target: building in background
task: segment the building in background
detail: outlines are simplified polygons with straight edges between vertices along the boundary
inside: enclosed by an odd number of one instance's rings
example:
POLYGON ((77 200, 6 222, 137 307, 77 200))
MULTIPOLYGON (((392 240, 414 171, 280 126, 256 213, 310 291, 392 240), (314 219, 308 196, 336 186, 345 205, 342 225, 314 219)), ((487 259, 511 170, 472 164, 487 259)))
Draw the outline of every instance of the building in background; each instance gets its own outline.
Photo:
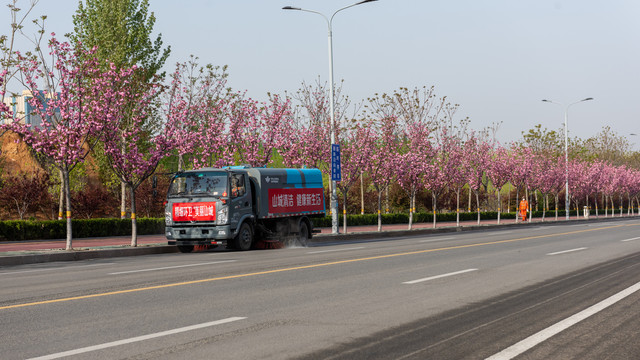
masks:
MULTIPOLYGON (((35 109, 33 105, 28 101, 34 96, 30 90, 24 90, 21 95, 15 95, 3 98, 3 102, 9 107, 13 115, 13 119, 19 119, 21 123, 29 124, 37 127, 42 124, 42 118, 35 109)), ((10 120, 3 116, 4 117, 0 117, 0 125, 12 120, 10 120)), ((44 91, 40 91, 38 96, 45 96, 44 91)), ((50 98, 49 94, 45 95, 50 98)))

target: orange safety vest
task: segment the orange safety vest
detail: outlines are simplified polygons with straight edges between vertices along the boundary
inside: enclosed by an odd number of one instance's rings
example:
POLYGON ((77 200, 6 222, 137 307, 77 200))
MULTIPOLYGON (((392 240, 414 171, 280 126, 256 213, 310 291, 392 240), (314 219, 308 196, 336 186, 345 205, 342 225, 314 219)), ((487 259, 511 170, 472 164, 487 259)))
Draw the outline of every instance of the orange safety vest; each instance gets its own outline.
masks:
POLYGON ((529 207, 528 201, 525 200, 520 202, 519 210, 522 212, 526 212, 528 209, 528 205, 529 207))

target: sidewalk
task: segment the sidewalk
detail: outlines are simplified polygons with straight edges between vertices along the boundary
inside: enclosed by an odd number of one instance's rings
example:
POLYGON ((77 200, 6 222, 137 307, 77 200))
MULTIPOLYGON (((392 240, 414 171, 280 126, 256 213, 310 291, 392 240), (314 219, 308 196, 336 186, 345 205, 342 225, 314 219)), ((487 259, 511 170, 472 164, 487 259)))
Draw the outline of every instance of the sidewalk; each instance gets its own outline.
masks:
MULTIPOLYGON (((177 252, 177 246, 168 246, 165 235, 138 235, 138 247, 130 247, 131 237, 127 236, 73 239, 73 251, 64 251, 66 243, 65 239, 45 240, 13 241, 0 242, 0 266, 55 261, 64 261, 123 256, 129 256, 177 252)), ((416 223, 412 225, 412 230, 408 230, 408 224, 382 224, 382 231, 383 236, 402 236, 461 231, 493 229, 503 227, 566 223, 564 217, 557 220, 552 216, 546 218, 544 222, 539 218, 534 218, 531 223, 519 221, 516 225, 515 219, 502 219, 498 226, 497 220, 482 220, 478 226, 477 220, 460 222, 460 227, 456 226, 456 222, 437 222, 435 230, 432 223, 416 223)), ((343 227, 339 227, 339 234, 331 234, 331 228, 319 228, 322 232, 313 236, 312 243, 317 243, 350 240, 362 240, 379 238, 381 234, 378 230, 377 225, 368 225, 364 226, 347 226, 347 233, 343 233, 343 227)), ((626 215, 622 217, 603 217, 586 219, 573 217, 568 221, 586 221, 622 219, 630 217, 626 215)))

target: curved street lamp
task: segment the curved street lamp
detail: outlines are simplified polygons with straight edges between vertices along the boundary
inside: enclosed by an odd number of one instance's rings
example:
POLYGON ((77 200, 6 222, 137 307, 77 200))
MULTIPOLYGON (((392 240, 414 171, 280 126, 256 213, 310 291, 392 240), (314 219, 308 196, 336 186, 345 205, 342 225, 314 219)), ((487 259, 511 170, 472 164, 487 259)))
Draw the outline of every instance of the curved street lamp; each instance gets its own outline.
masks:
POLYGON ((544 99, 541 101, 560 105, 565 107, 564 116, 565 142, 565 204, 566 220, 569 220, 570 203, 569 200, 569 191, 568 168, 568 111, 569 107, 573 105, 581 102, 593 100, 593 98, 589 97, 566 105, 550 100, 544 99))
MULTIPOLYGON (((308 12, 317 14, 323 17, 327 23, 328 31, 328 44, 330 88, 330 116, 331 120, 330 125, 330 129, 331 145, 336 144, 335 131, 334 91, 333 62, 332 37, 332 22, 335 15, 339 12, 354 6, 370 2, 376 1, 378 0, 364 0, 345 7, 341 8, 334 12, 330 18, 319 12, 312 10, 303 9, 298 7, 286 6, 281 9, 286 10, 294 10, 308 12)), ((332 175, 331 190, 331 205, 332 227, 332 233, 337 235, 339 226, 338 217, 337 185, 332 175)))

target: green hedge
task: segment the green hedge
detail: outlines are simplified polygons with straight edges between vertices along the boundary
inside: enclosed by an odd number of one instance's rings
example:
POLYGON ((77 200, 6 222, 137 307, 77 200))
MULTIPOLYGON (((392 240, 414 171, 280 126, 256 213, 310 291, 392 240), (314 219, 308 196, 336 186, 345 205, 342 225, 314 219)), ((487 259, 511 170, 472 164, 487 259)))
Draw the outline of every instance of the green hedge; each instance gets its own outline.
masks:
MULTIPOLYGON (((18 241, 23 240, 60 239, 66 238, 66 220, 43 221, 17 220, 15 221, 0 221, 0 241, 12 240, 18 241)), ((103 237, 112 236, 126 236, 131 234, 131 219, 73 219, 72 223, 73 229, 73 238, 103 237)), ((165 228, 164 218, 138 218, 137 223, 139 235, 164 234, 165 228)), ((347 215, 348 226, 371 225, 377 225, 377 214, 366 214, 364 215, 347 215)), ((408 213, 394 213, 392 214, 382 214, 382 224, 408 224, 409 218, 408 213)), ((414 213, 414 223, 433 222, 432 213, 414 213)), ((447 222, 456 221, 456 212, 437 214, 437 222, 447 222)), ((314 227, 331 227, 331 217, 313 218, 314 227)), ((477 219, 477 213, 467 212, 460 212, 460 221, 472 221, 477 219)), ((481 212, 481 220, 497 219, 497 212, 481 212)), ((501 219, 511 219, 515 218, 516 213, 501 213, 501 219)), ((555 211, 546 211, 546 218, 555 217, 555 211)), ((533 212, 533 217, 542 217, 542 211, 533 212)), ((559 217, 564 217, 566 213, 562 210, 557 212, 559 217)), ((344 225, 342 214, 339 218, 340 225, 344 225)), ((576 216, 576 211, 571 211, 571 216, 576 216)), ((591 210, 591 215, 595 215, 595 210, 591 210)), ((601 216, 605 213, 600 211, 601 216)))
MULTIPOLYGON (((16 241, 23 240, 62 239, 66 238, 66 220, 40 221, 26 221, 16 220, 14 221, 0 221, 0 240, 12 240, 16 241)), ((131 235, 131 219, 72 219, 73 234, 73 238, 99 237, 114 236, 122 236, 131 235)), ((139 218, 137 221, 138 235, 159 234, 164 234, 164 218, 139 218)))

